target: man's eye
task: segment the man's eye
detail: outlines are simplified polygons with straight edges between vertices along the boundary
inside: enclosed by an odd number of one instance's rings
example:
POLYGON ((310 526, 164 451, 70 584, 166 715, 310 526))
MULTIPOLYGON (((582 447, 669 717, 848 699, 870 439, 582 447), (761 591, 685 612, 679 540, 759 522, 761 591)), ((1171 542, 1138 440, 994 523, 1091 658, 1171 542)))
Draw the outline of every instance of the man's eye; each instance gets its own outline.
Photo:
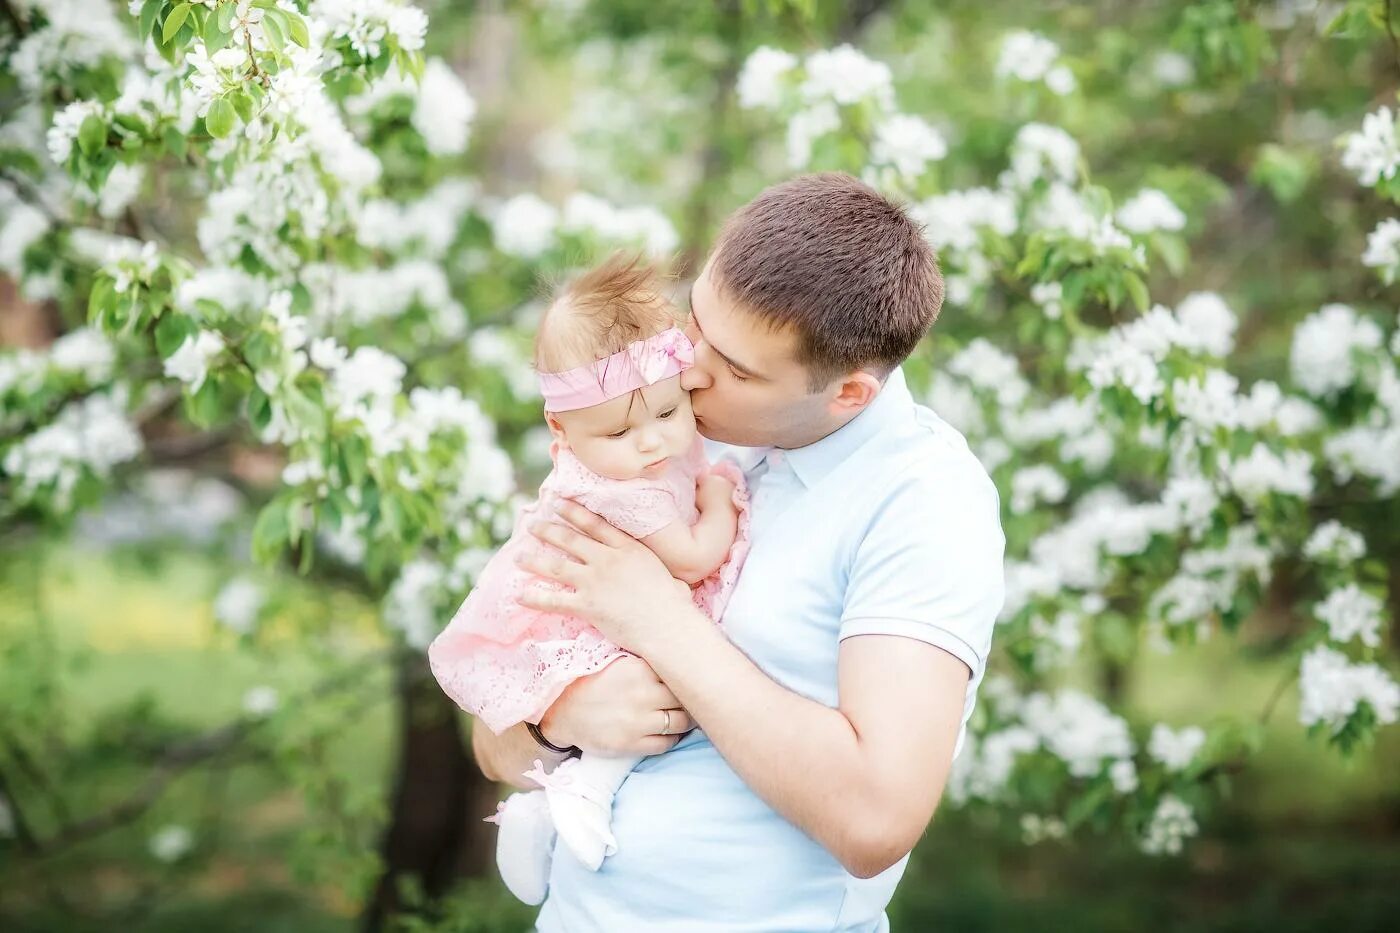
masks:
POLYGON ((615 439, 619 439, 623 437, 627 434, 629 429, 625 428, 613 433, 607 435, 608 438, 615 439))
POLYGON ((731 376, 738 381, 743 382, 748 381, 748 378, 740 374, 732 367, 728 367, 731 376))
POLYGON ((663 420, 668 419, 673 416, 676 411, 676 407, 666 411, 658 414, 658 418, 663 420))

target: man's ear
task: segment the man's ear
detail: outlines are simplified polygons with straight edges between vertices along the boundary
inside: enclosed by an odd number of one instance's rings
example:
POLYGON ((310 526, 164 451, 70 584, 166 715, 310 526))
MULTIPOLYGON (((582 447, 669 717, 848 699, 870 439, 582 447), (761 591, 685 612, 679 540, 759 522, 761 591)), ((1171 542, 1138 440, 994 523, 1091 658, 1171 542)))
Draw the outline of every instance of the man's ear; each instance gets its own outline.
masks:
POLYGON ((882 387, 881 379, 866 371, 856 371, 847 375, 840 383, 830 403, 829 410, 835 416, 852 417, 870 404, 879 393, 882 387))

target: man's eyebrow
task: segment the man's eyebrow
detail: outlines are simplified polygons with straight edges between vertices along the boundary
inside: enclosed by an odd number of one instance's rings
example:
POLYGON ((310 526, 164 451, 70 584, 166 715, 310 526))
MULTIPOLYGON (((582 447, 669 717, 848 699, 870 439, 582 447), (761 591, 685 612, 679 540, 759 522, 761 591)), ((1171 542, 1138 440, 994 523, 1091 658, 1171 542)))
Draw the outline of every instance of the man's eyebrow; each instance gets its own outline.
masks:
MULTIPOLYGON (((711 349, 725 361, 732 368, 751 378, 765 379, 760 373, 738 362, 713 345, 709 340, 705 338, 711 349)), ((691 319, 697 329, 701 334, 702 338, 705 336, 695 311, 695 307, 693 299, 694 281, 690 286, 688 297, 691 319)))

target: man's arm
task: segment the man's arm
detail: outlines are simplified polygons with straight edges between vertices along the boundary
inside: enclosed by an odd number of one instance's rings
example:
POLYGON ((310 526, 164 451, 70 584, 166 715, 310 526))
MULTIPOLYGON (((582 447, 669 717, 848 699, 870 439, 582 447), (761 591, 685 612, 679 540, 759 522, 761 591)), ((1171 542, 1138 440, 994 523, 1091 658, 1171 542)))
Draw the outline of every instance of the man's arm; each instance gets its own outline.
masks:
POLYGON ((900 636, 856 636, 843 641, 839 657, 840 705, 836 710, 793 693, 770 679, 709 624, 672 626, 670 639, 655 642, 648 653, 652 666, 699 723, 722 756, 762 799, 831 852, 853 874, 864 879, 885 870, 910 851, 929 822, 945 786, 962 717, 969 670, 961 660, 937 647, 900 636))

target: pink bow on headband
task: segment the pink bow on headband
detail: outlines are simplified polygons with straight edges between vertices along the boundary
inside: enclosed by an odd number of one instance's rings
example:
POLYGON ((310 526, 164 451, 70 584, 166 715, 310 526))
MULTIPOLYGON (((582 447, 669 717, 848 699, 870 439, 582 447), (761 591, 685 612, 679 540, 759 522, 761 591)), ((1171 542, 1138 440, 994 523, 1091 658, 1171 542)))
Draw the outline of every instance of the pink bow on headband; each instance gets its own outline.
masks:
POLYGON ((604 359, 560 373, 539 373, 539 381, 547 412, 559 412, 591 407, 676 375, 689 368, 694 363, 694 347, 682 330, 673 327, 643 340, 635 341, 623 350, 604 359))

